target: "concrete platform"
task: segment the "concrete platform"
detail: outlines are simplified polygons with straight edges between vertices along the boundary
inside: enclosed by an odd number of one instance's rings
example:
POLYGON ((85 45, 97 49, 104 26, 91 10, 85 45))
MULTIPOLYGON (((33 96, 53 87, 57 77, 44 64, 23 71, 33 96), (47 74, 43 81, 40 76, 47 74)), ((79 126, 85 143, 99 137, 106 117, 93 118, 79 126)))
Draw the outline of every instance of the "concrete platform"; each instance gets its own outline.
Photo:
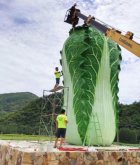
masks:
POLYGON ((135 147, 121 146, 113 145, 109 147, 89 147, 75 146, 66 144, 64 147, 69 149, 72 148, 82 148, 86 150, 86 152, 76 151, 61 151, 58 149, 53 148, 54 142, 51 143, 47 141, 18 141, 12 140, 14 141, 6 140, 0 140, 0 165, 84 165, 98 165, 96 164, 105 165, 117 165, 121 164, 140 165, 140 149, 135 147))
MULTIPOLYGON (((0 140, 0 145, 7 146, 11 148, 16 149, 20 151, 27 152, 59 152, 59 149, 55 148, 53 148, 54 144, 54 142, 46 141, 28 141, 12 140, 0 140)), ((63 148, 76 148, 74 149, 82 148, 90 152, 107 151, 136 151, 140 151, 140 148, 136 147, 125 146, 119 145, 104 146, 96 146, 88 147, 72 145, 65 143, 67 144, 64 144, 63 148)))

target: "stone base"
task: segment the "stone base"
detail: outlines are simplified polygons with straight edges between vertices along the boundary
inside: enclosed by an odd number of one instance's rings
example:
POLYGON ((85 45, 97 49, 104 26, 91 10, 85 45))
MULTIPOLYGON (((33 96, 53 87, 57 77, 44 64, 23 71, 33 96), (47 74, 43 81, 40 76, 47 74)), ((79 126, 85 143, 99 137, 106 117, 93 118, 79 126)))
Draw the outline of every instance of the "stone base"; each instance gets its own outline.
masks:
POLYGON ((42 152, 38 150, 30 151, 28 149, 24 150, 20 150, 18 147, 16 148, 9 145, 2 145, 1 143, 0 148, 0 165, 124 165, 140 165, 140 152, 114 151, 108 151, 88 152, 42 152))

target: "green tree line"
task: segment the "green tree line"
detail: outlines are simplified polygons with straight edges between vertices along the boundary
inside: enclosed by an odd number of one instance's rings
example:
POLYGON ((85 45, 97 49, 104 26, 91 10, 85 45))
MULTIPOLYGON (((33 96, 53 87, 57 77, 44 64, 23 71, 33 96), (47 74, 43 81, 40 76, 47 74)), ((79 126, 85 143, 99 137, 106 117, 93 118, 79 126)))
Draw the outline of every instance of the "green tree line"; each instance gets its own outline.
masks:
MULTIPOLYGON (((30 101, 29 103, 24 105, 24 107, 19 110, 14 111, 10 111, 10 107, 9 106, 9 111, 3 115, 0 116, 0 133, 7 134, 15 134, 13 133, 22 134, 27 134, 36 135, 40 133, 46 135, 44 134, 49 135, 50 132, 53 126, 53 134, 55 134, 55 119, 55 115, 59 113, 61 109, 61 107, 63 103, 63 94, 58 92, 56 96, 56 94, 51 94, 51 95, 31 100, 30 101), (39 122, 42 121, 39 119, 43 119, 43 122, 39 122)), ((134 102, 133 104, 127 105, 119 104, 119 138, 120 142, 131 143, 139 143, 140 141, 140 102, 134 102)))

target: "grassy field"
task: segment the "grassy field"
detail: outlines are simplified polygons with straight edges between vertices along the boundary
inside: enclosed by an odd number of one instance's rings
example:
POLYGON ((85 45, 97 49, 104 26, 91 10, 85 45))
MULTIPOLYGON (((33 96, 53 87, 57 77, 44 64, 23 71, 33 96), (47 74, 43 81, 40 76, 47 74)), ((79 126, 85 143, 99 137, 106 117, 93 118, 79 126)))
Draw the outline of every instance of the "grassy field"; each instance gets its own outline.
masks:
MULTIPOLYGON (((50 140, 50 137, 44 136, 34 135, 30 135, 16 134, 0 134, 0 140, 27 140, 32 141, 36 140, 34 141, 42 140, 43 141, 50 140)), ((54 139, 53 137, 52 139, 54 139)))
POLYGON ((113 145, 125 146, 138 147, 140 148, 140 144, 135 144, 123 143, 119 142, 121 143, 114 142, 113 145))
MULTIPOLYGON (((20 140, 35 141, 41 141, 39 140, 43 141, 54 140, 56 139, 53 137, 42 136, 36 135, 31 135, 17 134, 0 134, 0 140, 20 140)), ((125 146, 129 146, 138 147, 140 148, 140 144, 135 144, 121 143, 115 143, 114 141, 113 145, 125 146)))

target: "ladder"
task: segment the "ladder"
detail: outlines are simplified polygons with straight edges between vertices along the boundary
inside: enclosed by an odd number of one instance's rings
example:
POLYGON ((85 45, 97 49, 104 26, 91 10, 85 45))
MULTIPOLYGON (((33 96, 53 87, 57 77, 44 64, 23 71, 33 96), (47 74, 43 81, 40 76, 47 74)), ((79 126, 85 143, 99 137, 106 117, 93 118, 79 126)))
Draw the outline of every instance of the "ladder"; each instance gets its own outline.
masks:
POLYGON ((83 144, 84 146, 87 138, 88 140, 89 138, 88 144, 88 148, 91 144, 91 131, 93 128, 93 124, 95 127, 95 132, 97 140, 98 146, 101 144, 103 144, 103 139, 100 125, 97 113, 96 112, 92 112, 90 119, 91 122, 90 123, 88 128, 89 132, 87 130, 83 144))
POLYGON ((95 119, 94 125, 95 123, 95 129, 97 140, 98 145, 103 144, 103 139, 100 125, 97 113, 95 111, 94 114, 92 112, 93 120, 95 119))

